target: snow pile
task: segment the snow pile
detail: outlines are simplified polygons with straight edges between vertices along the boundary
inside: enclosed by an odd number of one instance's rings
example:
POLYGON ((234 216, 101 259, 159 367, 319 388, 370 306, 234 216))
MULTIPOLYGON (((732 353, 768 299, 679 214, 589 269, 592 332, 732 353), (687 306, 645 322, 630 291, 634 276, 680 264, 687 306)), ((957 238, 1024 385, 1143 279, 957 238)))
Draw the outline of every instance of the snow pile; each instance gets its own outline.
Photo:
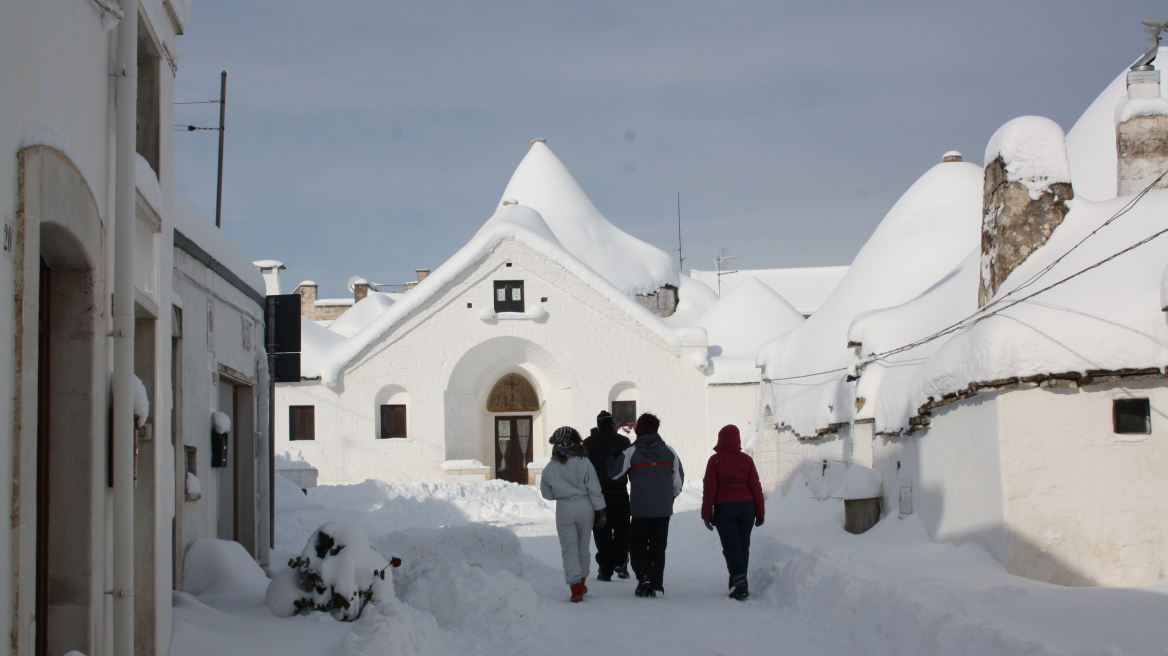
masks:
POLYGON ((1152 98, 1150 99, 1132 99, 1117 104, 1115 112, 1115 122, 1116 126, 1136 117, 1162 115, 1168 115, 1168 99, 1162 98, 1152 98))
MULTIPOLYGON (((626 313, 647 327, 660 338, 671 345, 705 342, 706 336, 704 330, 693 328, 674 328, 661 320, 565 249, 551 232, 541 215, 530 207, 509 204, 500 206, 469 243, 370 323, 347 339, 306 319, 302 323, 302 350, 301 373, 304 378, 320 377, 326 385, 334 385, 342 368, 372 343, 391 331, 415 311, 425 307, 432 298, 448 290, 463 271, 487 258, 500 242, 508 238, 518 241, 560 264, 626 313)), ((600 243, 595 247, 603 252, 607 247, 600 243)), ((677 282, 676 271, 672 282, 677 282)))
MULTIPOLYGON (((848 270, 848 266, 825 266, 823 267, 808 267, 769 269, 743 269, 731 274, 724 274, 721 278, 721 291, 724 296, 748 278, 753 277, 757 279, 780 295, 804 315, 814 314, 838 285, 848 270)), ((717 271, 703 270, 691 270, 690 274, 694 279, 706 283, 711 289, 718 290, 718 280, 717 271)))
POLYGON ((625 295, 651 293, 665 285, 679 286, 677 265, 668 254, 616 228, 595 207, 568 170, 543 141, 534 141, 528 153, 516 169, 503 194, 502 199, 516 199, 520 205, 532 208, 541 215, 558 242, 570 253, 606 279, 625 295))
POLYGON ((213 431, 219 434, 227 434, 231 429, 232 423, 230 418, 224 413, 220 411, 213 412, 212 419, 213 431))
MULTIPOLYGON (((1128 100, 1126 82, 1127 70, 1126 66, 1093 102, 1068 132, 1066 138, 1067 155, 1077 198, 1086 198, 1099 201, 1115 198, 1117 194, 1117 161, 1115 123, 1117 105, 1128 100)), ((1161 47, 1153 67, 1162 70, 1160 63, 1168 61, 1168 47, 1161 47)), ((1161 96, 1168 92, 1168 85, 1161 85, 1161 96)))
POLYGON ((277 616, 286 617, 311 611, 328 611, 336 620, 351 621, 357 619, 367 604, 375 605, 392 597, 393 579, 389 562, 369 546, 369 540, 363 530, 349 522, 333 521, 325 524, 312 533, 299 557, 290 561, 288 568, 281 571, 269 583, 265 597, 267 607, 277 616))
POLYGON ((759 371, 755 364, 759 346, 801 325, 804 320, 802 314, 771 289, 755 278, 748 277, 714 304, 695 324, 706 329, 708 335, 709 383, 755 382, 759 380, 759 371))
POLYGON ((392 533, 376 540, 376 547, 381 553, 401 554, 403 565, 395 574, 395 586, 401 599, 409 605, 432 614, 442 628, 467 631, 486 637, 500 632, 518 635, 530 633, 537 625, 539 618, 539 597, 532 585, 521 578, 528 569, 540 566, 522 552, 519 540, 509 529, 470 525, 437 529, 417 529, 392 533))
POLYGON ((986 148, 984 161, 988 164, 1001 157, 1005 165, 1008 182, 1019 182, 1028 188, 1031 199, 1037 199, 1054 183, 1067 183, 1071 181, 1063 130, 1058 124, 1048 118, 1036 116, 1023 116, 1008 121, 993 134, 986 148))
POLYGON ((706 284, 696 280, 685 274, 679 274, 680 281, 678 291, 678 304, 673 314, 663 319, 667 323, 676 327, 692 326, 718 299, 718 295, 706 284))
POLYGON ((262 275, 259 270, 237 245, 221 230, 215 226, 213 221, 204 216, 189 200, 176 192, 175 197, 175 230, 192 241, 212 257, 223 265, 258 294, 266 295, 266 288, 262 275))
POLYGON ((814 435, 817 430, 849 420, 854 406, 854 389, 845 379, 848 368, 853 364, 854 350, 849 346, 848 331, 854 317, 865 311, 897 305, 916 297, 949 272, 974 248, 980 248, 983 171, 980 167, 963 161, 937 164, 913 184, 886 215, 829 298, 801 325, 759 349, 759 361, 765 365, 764 377, 774 381, 775 421, 792 426, 799 435, 814 435))
POLYGON ((150 404, 146 388, 142 381, 136 376, 132 376, 134 383, 134 415, 136 427, 142 427, 146 423, 149 416, 150 404))
POLYGON ((304 459, 302 451, 298 449, 289 449, 275 455, 275 469, 280 470, 299 470, 314 469, 314 467, 304 459))
POLYGON ((189 594, 201 596, 212 596, 262 592, 269 584, 268 578, 244 548, 238 542, 213 539, 199 539, 188 549, 183 562, 183 591, 189 594))
POLYGON ((188 471, 185 478, 185 492, 187 495, 191 495, 197 498, 201 497, 201 483, 195 474, 188 471))
POLYGON ((365 298, 356 303, 328 326, 328 330, 346 337, 351 337, 378 317, 395 302, 388 295, 376 292, 370 292, 365 298))
POLYGON ((153 169, 150 163, 140 154, 136 154, 135 182, 137 190, 159 216, 165 214, 162 203, 162 193, 157 173, 153 169))
POLYGON ((832 496, 844 500, 874 499, 881 496, 882 479, 880 473, 866 466, 855 464, 851 464, 846 471, 842 485, 832 496))
POLYGON ((282 512, 290 512, 302 510, 311 510, 321 508, 320 504, 308 499, 303 489, 291 480, 277 473, 275 481, 275 500, 277 508, 282 512))

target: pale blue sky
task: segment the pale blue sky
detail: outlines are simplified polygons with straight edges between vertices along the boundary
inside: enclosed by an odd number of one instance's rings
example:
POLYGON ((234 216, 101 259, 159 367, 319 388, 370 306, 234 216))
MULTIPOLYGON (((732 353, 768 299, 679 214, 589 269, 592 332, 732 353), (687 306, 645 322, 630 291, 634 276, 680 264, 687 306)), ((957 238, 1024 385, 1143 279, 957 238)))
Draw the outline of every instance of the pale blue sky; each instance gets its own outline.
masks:
MULTIPOLYGON (((391 284, 412 279, 415 268, 435 268, 467 241, 490 214, 532 137, 544 137, 609 221, 666 251, 676 248, 676 193, 681 192, 686 268, 711 268, 715 247, 726 246, 749 268, 847 264, 900 194, 950 148, 979 163, 987 140, 999 124, 1023 114, 1047 115, 1067 129, 1107 83, 1144 50, 1146 38, 1139 21, 1148 16, 1167 17, 1163 2, 546 2, 459 2, 195 0, 187 34, 179 38, 178 102, 218 98, 219 70, 229 71, 223 227, 253 259, 278 259, 288 265, 286 291, 306 277, 319 282, 322 296, 347 296, 344 284, 352 274, 391 284)), ((216 140, 214 132, 176 133, 177 187, 210 217, 214 212, 216 140)), ((176 124, 216 125, 217 106, 177 106, 176 124)))

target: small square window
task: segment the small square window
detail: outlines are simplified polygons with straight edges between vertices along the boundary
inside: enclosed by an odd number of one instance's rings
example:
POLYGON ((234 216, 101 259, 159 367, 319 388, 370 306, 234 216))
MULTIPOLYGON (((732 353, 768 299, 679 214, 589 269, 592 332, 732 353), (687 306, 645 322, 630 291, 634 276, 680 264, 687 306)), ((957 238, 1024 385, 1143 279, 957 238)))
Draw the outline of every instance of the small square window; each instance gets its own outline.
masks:
POLYGON ((401 438, 407 438, 406 405, 383 405, 380 407, 381 417, 381 430, 380 439, 401 438))
POLYGON ((549 300, 548 299, 547 297, 541 297, 541 303, 545 303, 549 300))
POLYGON ((1113 416, 1114 432, 1118 434, 1150 434, 1151 430, 1150 403, 1148 399, 1115 399, 1113 403, 1113 416))
POLYGON ((472 308, 472 303, 468 302, 466 306, 468 309, 471 308, 472 308))
POLYGON ((509 281, 494 281, 495 300, 494 305, 495 312, 525 312, 524 306, 523 281, 515 280, 509 281))
POLYGON ((615 424, 636 424, 636 401, 614 401, 612 404, 612 412, 615 424))
POLYGON ((289 440, 315 440, 315 427, 314 406, 289 406, 289 440))

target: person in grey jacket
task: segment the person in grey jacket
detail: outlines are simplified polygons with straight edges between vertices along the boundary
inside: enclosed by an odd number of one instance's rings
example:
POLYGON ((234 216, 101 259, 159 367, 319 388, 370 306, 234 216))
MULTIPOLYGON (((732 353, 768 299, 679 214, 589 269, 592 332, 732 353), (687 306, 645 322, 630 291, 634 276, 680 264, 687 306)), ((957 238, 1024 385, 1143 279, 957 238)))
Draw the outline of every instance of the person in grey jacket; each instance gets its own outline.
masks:
POLYGON ((582 602, 587 591, 585 580, 588 576, 591 557, 589 544, 594 524, 604 525, 605 517, 605 502, 601 490, 598 476, 583 447, 579 433, 573 428, 565 426, 556 429, 549 441, 554 446, 551 460, 543 471, 540 484, 542 496, 546 499, 556 501, 556 526, 561 548, 566 582, 570 585, 572 602, 582 602))
POLYGON ((639 597, 655 597, 658 592, 663 593, 663 578, 669 523, 673 510, 673 499, 680 494, 684 479, 684 470, 676 452, 666 444, 658 433, 660 421, 655 415, 645 413, 640 416, 635 427, 637 439, 629 448, 610 457, 607 463, 607 475, 615 480, 627 473, 631 484, 630 502, 631 518, 629 541, 631 563, 638 580, 635 594, 639 597))

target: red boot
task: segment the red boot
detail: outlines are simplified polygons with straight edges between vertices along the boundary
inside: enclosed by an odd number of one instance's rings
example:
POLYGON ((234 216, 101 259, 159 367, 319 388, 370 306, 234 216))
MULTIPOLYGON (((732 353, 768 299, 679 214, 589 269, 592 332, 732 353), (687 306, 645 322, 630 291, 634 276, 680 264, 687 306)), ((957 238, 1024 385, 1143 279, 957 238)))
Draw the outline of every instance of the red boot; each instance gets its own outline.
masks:
POLYGON ((581 586, 583 595, 588 593, 588 589, 586 585, 585 580, 583 577, 579 582, 580 587, 581 586))
POLYGON ((570 586, 571 592, 571 596, 570 601, 574 603, 581 602, 584 600, 584 595, 586 591, 582 582, 578 582, 570 586))

